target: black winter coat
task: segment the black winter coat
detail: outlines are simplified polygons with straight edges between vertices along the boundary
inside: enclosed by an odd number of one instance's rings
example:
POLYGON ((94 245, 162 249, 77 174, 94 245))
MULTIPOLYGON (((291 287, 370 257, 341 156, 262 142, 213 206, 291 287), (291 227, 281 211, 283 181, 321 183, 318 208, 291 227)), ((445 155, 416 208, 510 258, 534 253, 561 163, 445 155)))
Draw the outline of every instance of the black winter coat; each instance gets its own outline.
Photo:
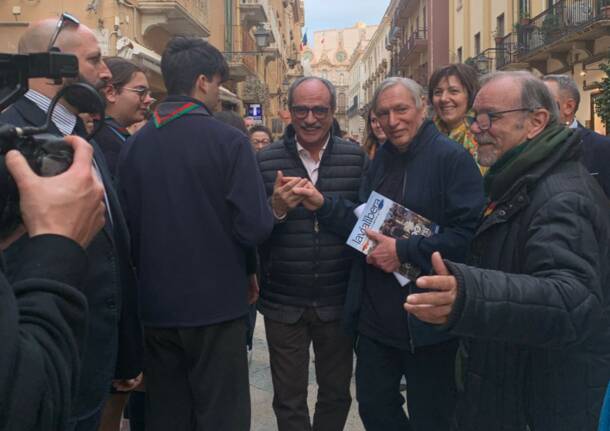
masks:
POLYGON ((589 129, 584 127, 579 124, 578 130, 581 130, 582 148, 582 161, 585 166, 598 182, 604 191, 607 197, 610 197, 610 137, 599 134, 589 129))
POLYGON ((493 213, 482 222, 473 241, 473 264, 479 268, 450 263, 450 269, 459 281, 458 297, 448 325, 454 334, 466 337, 462 349, 464 390, 459 399, 457 411, 457 429, 464 431, 496 430, 533 431, 596 431, 601 405, 610 375, 610 239, 609 207, 603 192, 578 160, 580 148, 578 136, 568 139, 548 158, 517 180, 499 201, 493 213))
MULTIPOLYGON (((470 242, 474 234, 484 201, 482 180, 476 163, 464 148, 441 133, 431 121, 425 121, 405 154, 407 158, 402 204, 412 210, 441 225, 441 232, 428 238, 417 236, 397 241, 397 252, 401 262, 413 262, 428 274, 431 269, 430 256, 435 251, 440 251, 442 255, 457 261, 466 261, 470 248, 470 242)), ((357 220, 352 210, 361 202, 366 202, 372 191, 376 190, 383 181, 386 174, 386 167, 397 154, 396 148, 389 141, 380 147, 364 178, 358 200, 351 202, 328 198, 319 213, 322 226, 327 226, 334 231, 349 233, 357 220)), ((352 268, 345 308, 345 327, 350 332, 355 333, 357 329, 365 280, 365 258, 359 252, 352 268)), ((409 328, 412 348, 439 343, 451 339, 450 335, 405 313, 409 328)), ((408 286, 413 291, 418 290, 412 283, 408 286)))
MULTIPOLYGON (((286 222, 276 224, 269 240, 259 248, 262 268, 261 281, 261 298, 272 303, 300 307, 343 306, 351 262, 353 254, 345 243, 347 236, 337 235, 318 223, 317 214, 300 205, 288 213, 286 222)), ((332 135, 322 157, 316 187, 326 196, 341 197, 355 201, 368 158, 359 146, 332 135)), ((272 195, 277 171, 282 170, 284 175, 307 178, 308 174, 298 154, 293 126, 289 126, 284 137, 258 153, 258 161, 268 197, 272 195)))
POLYGON ((0 357, 0 429, 14 431, 54 431, 66 429, 72 408, 72 403, 77 393, 81 358, 84 350, 87 327, 87 301, 82 291, 88 288, 82 284, 87 268, 87 256, 83 249, 72 240, 56 235, 47 234, 33 237, 24 247, 11 284, 0 273, 0 336, 2 340, 0 357))

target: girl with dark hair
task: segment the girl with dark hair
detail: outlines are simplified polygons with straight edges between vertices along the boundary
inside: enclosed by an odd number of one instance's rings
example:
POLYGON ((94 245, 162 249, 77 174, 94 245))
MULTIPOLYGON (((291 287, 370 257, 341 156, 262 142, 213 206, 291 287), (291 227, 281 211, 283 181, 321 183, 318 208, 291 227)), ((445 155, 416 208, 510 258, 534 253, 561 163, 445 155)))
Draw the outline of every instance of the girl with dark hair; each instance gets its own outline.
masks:
MULTIPOLYGON (((472 66, 459 63, 448 65, 437 70, 432 74, 429 85, 429 100, 434 109, 435 113, 433 120, 440 131, 462 145, 477 160, 478 146, 474 134, 469 130, 474 118, 470 111, 475 97, 479 89, 478 73, 472 66)), ((487 169, 479 167, 482 173, 487 169)))
MULTIPOLYGON (((118 156, 124 143, 130 135, 127 128, 146 119, 149 113, 149 107, 155 101, 151 96, 148 80, 142 69, 129 61, 119 57, 110 57, 103 59, 112 74, 112 78, 106 87, 101 91, 106 103, 106 116, 104 124, 95 136, 95 140, 102 149, 110 172, 114 176, 116 172, 118 156)), ((130 426, 133 431, 142 430, 144 418, 143 404, 144 392, 132 391, 132 386, 126 387, 116 382, 126 381, 136 381, 140 376, 132 375, 141 371, 135 368, 137 364, 128 364, 125 368, 117 367, 117 377, 124 380, 116 380, 103 410, 99 431, 115 431, 120 429, 121 416, 129 398, 129 406, 130 426), (139 410, 132 407, 137 405, 141 406, 139 410)))
POLYGON ((371 108, 367 115, 367 119, 366 123, 365 130, 366 139, 363 145, 364 151, 366 152, 370 159, 374 159, 377 149, 386 141, 386 136, 375 114, 371 108))
POLYGON ((112 74, 112 78, 102 92, 106 102, 106 122, 95 138, 104 152, 111 173, 115 173, 118 156, 124 142, 130 135, 127 128, 146 119, 149 114, 150 105, 154 102, 146 75, 141 68, 127 60, 119 57, 111 57, 103 59, 112 74))

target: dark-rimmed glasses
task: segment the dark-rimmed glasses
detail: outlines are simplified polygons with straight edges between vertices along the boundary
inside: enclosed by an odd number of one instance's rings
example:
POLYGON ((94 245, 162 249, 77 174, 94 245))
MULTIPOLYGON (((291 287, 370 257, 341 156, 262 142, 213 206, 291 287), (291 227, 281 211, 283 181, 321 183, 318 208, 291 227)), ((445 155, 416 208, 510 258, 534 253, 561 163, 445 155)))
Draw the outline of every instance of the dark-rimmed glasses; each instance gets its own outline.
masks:
POLYGON ((54 32, 50 40, 48 47, 48 51, 52 50, 57 39, 66 22, 69 22, 77 26, 80 25, 80 21, 72 15, 64 12, 60 17, 58 21, 54 32))
POLYGON ((310 107, 299 105, 291 107, 291 111, 296 118, 301 120, 306 118, 309 114, 310 111, 316 119, 321 120, 325 119, 328 115, 330 111, 330 108, 325 106, 316 106, 310 107))
POLYGON ((131 91, 137 93, 139 97, 142 102, 149 96, 151 95, 151 89, 146 87, 122 87, 123 90, 126 90, 131 91))
POLYGON ((514 108, 516 109, 504 110, 504 111, 477 113, 474 118, 474 122, 476 122, 480 130, 483 131, 489 130, 491 128, 493 119, 498 119, 502 118, 502 114, 514 112, 533 112, 536 110, 529 108, 514 108))

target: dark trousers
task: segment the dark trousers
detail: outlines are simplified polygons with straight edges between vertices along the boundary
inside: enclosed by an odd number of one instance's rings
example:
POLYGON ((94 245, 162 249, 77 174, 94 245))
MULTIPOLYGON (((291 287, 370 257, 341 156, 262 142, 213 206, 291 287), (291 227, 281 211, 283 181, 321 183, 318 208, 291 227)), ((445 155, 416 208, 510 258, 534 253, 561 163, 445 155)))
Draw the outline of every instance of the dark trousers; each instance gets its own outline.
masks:
POLYGON ((350 385, 353 363, 352 338, 344 334, 340 326, 340 321, 326 322, 321 321, 314 309, 307 309, 299 321, 293 324, 288 324, 265 318, 265 325, 268 344, 274 393, 273 405, 279 431, 339 431, 343 429, 351 402, 350 385), (313 428, 310 418, 307 403, 309 356, 309 349, 312 342, 315 356, 315 370, 319 389, 313 419, 313 428))
POLYGON ((143 431, 146 429, 145 424, 145 402, 146 396, 145 392, 133 391, 130 395, 127 408, 127 416, 129 419, 130 431, 143 431))
POLYGON ((379 343, 369 337, 359 335, 356 345, 357 362, 356 367, 356 391, 360 416, 367 431, 449 431, 456 400, 456 392, 454 374, 457 341, 453 340, 435 345, 416 348, 414 354, 379 343), (404 399, 400 393, 400 381, 404 374, 407 385, 407 403, 409 419, 403 410, 404 399))
POLYGON ((244 319, 240 318, 232 321, 197 328, 175 329, 145 328, 145 352, 144 371, 146 383, 146 426, 148 431, 247 431, 250 427, 250 403, 244 319))

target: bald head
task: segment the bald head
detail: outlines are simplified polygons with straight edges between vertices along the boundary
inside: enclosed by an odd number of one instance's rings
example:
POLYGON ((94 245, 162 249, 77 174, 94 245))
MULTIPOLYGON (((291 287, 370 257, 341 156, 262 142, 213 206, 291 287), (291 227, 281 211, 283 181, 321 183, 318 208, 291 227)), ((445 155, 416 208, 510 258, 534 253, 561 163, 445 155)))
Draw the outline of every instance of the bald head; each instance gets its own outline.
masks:
MULTIPOLYGON (((97 38, 91 29, 82 24, 76 24, 66 19, 53 45, 63 53, 75 55, 78 59, 79 73, 79 80, 90 84, 99 89, 104 88, 111 77, 111 73, 103 61, 100 47, 97 38)), ((32 23, 20 39, 18 47, 20 53, 24 54, 47 51, 50 42, 57 27, 58 19, 52 18, 32 23)), ((40 79, 32 79, 29 87, 52 98, 60 88, 56 85, 48 84, 48 80, 40 79)), ((70 83, 75 81, 66 79, 64 83, 70 83)))
MULTIPOLYGON (((36 22, 31 24, 19 40, 18 51, 20 54, 24 54, 47 51, 50 40, 57 26, 58 20, 52 18, 36 22)), ((63 52, 71 52, 79 43, 79 33, 83 33, 93 34, 89 28, 83 25, 79 25, 66 21, 63 26, 54 45, 58 47, 63 52)))

